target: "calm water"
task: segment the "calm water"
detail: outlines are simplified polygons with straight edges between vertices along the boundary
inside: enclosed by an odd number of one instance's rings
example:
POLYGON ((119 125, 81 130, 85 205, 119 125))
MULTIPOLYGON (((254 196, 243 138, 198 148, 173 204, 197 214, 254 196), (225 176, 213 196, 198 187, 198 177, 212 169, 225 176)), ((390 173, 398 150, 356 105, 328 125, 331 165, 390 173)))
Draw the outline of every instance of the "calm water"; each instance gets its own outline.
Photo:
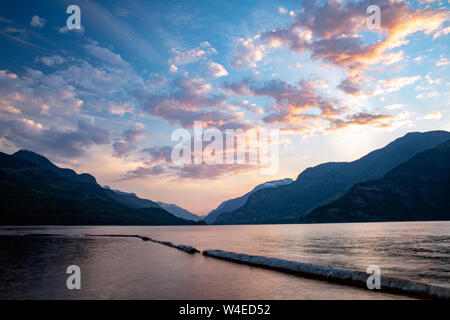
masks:
POLYGON ((205 257, 201 255, 190 255, 175 249, 133 238, 109 238, 85 237, 84 234, 135 234, 144 235, 157 239, 192 245, 200 250, 209 249, 220 249, 242 253, 260 255, 363 271, 370 265, 380 265, 382 275, 390 276, 450 287, 450 222, 410 222, 406 223, 372 223, 304 225, 224 226, 136 227, 0 227, 0 299, 170 299, 376 299, 405 298, 400 296, 376 293, 365 290, 297 277, 205 257), (66 267, 72 264, 80 266, 82 274, 82 290, 72 292, 66 288, 66 267), (14 236, 29 233, 56 234, 53 236, 31 237, 14 236))

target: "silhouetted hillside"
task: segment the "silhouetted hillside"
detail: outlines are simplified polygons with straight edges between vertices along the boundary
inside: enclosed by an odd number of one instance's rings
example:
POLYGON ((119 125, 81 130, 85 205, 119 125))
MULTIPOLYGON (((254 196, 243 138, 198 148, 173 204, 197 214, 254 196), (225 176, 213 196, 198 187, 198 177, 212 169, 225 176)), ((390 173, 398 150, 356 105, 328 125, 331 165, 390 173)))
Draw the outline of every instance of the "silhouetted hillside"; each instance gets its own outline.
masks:
POLYGON ((327 205, 318 208, 302 219, 301 222, 315 223, 373 221, 409 221, 432 220, 450 220, 450 140, 440 145, 418 154, 408 161, 401 164, 390 171, 381 179, 356 184, 343 196, 327 205))
POLYGON ((13 155, 0 153, 0 198, 1 206, 0 225, 171 225, 192 224, 196 223, 178 218, 160 208, 132 209, 113 200, 106 194, 104 189, 95 182, 95 178, 89 175, 77 175, 73 170, 58 168, 44 157, 29 151, 21 151, 13 155))
POLYGON ((381 149, 376 150, 357 160, 350 162, 328 162, 305 170, 298 176, 297 180, 288 185, 257 191, 250 196, 244 206, 234 211, 221 214, 216 220, 215 224, 247 224, 270 223, 293 223, 319 205, 332 201, 344 193, 355 183, 380 178, 390 170, 420 152, 433 147, 450 139, 450 133, 445 131, 431 131, 423 133, 414 132, 397 139, 381 149))

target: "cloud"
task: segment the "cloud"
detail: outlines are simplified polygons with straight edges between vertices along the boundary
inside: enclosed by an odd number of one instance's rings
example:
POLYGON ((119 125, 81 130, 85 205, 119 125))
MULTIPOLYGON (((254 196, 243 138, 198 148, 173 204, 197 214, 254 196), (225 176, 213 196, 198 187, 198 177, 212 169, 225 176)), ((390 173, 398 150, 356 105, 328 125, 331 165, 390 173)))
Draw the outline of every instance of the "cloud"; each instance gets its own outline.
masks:
MULTIPOLYGON (((5 104, 10 105, 22 111, 23 117, 41 121, 45 119, 49 123, 57 119, 62 121, 78 119, 80 112, 91 113, 99 113, 112 112, 124 114, 118 108, 122 102, 122 110, 129 112, 133 111, 133 105, 130 90, 144 86, 143 79, 136 75, 132 69, 107 64, 94 66, 82 59, 73 59, 70 64, 63 64, 54 70, 45 73, 40 70, 25 67, 25 72, 18 74, 12 73, 6 70, 0 71, 0 100, 5 104)), ((60 60, 54 57, 42 60, 53 65, 60 60)))
POLYGON ((183 76, 173 80, 168 87, 167 92, 143 90, 136 90, 134 93, 135 97, 142 107, 144 113, 164 119, 173 124, 179 124, 184 127, 188 127, 192 126, 194 121, 202 121, 206 124, 211 126, 220 127, 229 126, 230 128, 239 127, 245 127, 245 125, 239 122, 239 117, 228 113, 222 110, 226 100, 226 96, 219 94, 213 92, 211 85, 201 78, 197 77, 189 77, 183 76))
POLYGON ((228 71, 220 64, 215 62, 208 62, 206 65, 203 75, 207 78, 215 78, 222 77, 228 75, 228 71))
POLYGON ((184 180, 188 179, 193 180, 216 180, 234 176, 260 169, 259 166, 244 164, 234 164, 212 165, 193 165, 187 165, 181 168, 173 167, 168 167, 160 165, 150 166, 140 166, 135 169, 129 171, 122 180, 142 179, 143 178, 155 176, 163 176, 177 180, 184 180))
POLYGON ((75 63, 71 63, 65 68, 58 70, 54 74, 59 76, 76 88, 81 92, 85 93, 92 97, 92 94, 87 93, 95 92, 97 97, 102 97, 109 96, 115 93, 120 93, 126 96, 128 91, 132 88, 142 85, 142 78, 136 75, 134 71, 130 68, 125 67, 125 65, 116 65, 110 64, 98 65, 100 64, 94 65, 84 60, 79 60, 75 63))
POLYGON ((175 65, 171 64, 173 65, 170 65, 169 70, 169 72, 174 73, 178 71, 178 69, 175 65))
POLYGON ((123 181, 125 180, 129 180, 143 178, 150 176, 160 176, 165 174, 166 173, 166 169, 161 166, 157 165, 155 166, 140 166, 132 170, 128 171, 126 175, 121 179, 119 179, 123 181))
POLYGON ((362 71, 370 65, 381 62, 393 63, 392 57, 393 53, 388 51, 408 42, 406 38, 413 33, 421 31, 427 34, 437 30, 446 19, 446 13, 438 10, 423 10, 410 8, 407 3, 400 1, 396 2, 385 0, 377 3, 381 8, 382 18, 381 30, 387 33, 385 39, 372 44, 364 44, 359 34, 366 29, 365 22, 366 14, 365 10, 369 3, 364 1, 358 3, 351 1, 343 3, 333 2, 319 8, 309 2, 304 12, 297 19, 297 25, 310 29, 314 35, 321 38, 312 44, 313 57, 322 59, 340 66, 348 67, 351 75, 362 71))
POLYGON ((285 81, 277 80, 272 80, 267 82, 259 83, 247 78, 239 82, 231 83, 225 82, 224 87, 228 92, 242 96, 265 96, 273 98, 276 104, 270 109, 274 112, 263 119, 267 123, 273 124, 288 123, 295 119, 302 119, 299 115, 301 111, 316 108, 320 109, 320 115, 327 117, 336 115, 341 113, 336 101, 321 96, 316 92, 317 82, 313 81, 301 81, 298 86, 294 86, 285 81))
MULTIPOLYGON (((194 164, 195 153, 192 148, 196 143, 191 135, 190 148, 191 163, 179 166, 172 163, 172 147, 168 146, 155 146, 141 150, 141 153, 144 153, 150 157, 141 159, 142 164, 131 170, 126 173, 122 180, 138 179, 153 176, 158 176, 176 180, 193 179, 205 179, 209 180, 220 179, 267 167, 270 165, 270 161, 277 161, 264 154, 255 154, 253 149, 249 148, 248 139, 244 145, 238 144, 234 144, 234 148, 228 149, 227 142, 228 137, 224 130, 222 131, 223 137, 222 149, 214 150, 214 154, 211 154, 210 145, 211 141, 202 140, 201 146, 203 160, 201 164, 194 164), (244 163, 235 163, 236 159, 236 155, 240 153, 239 151, 243 152, 245 159, 244 163), (218 158, 222 157, 225 163, 209 163, 208 161, 215 162, 213 161, 218 158), (231 154, 235 160, 231 164, 226 162, 231 154), (259 156, 255 162, 253 156, 259 156), (263 161, 268 160, 269 164, 263 161)), ((275 144, 286 143, 286 139, 279 139, 275 140, 271 140, 270 145, 275 144)), ((244 129, 244 135, 247 136, 248 132, 244 129)), ((261 128, 256 127, 252 129, 257 130, 261 128)))
POLYGON ((21 111, 22 116, 28 118, 37 120, 58 117, 70 118, 79 113, 79 108, 83 105, 83 101, 77 97, 74 87, 69 84, 63 77, 55 74, 46 75, 38 69, 25 68, 26 72, 21 76, 6 70, 0 70, 0 103, 11 106, 21 111))
POLYGON ((445 57, 441 57, 439 61, 437 63, 436 61, 436 66, 445 66, 450 64, 450 61, 445 57))
POLYGON ((122 134, 123 138, 114 142, 112 146, 113 146, 113 156, 120 158, 125 156, 129 154, 129 153, 137 148, 137 144, 144 138, 144 131, 145 127, 142 123, 137 123, 126 130, 122 134))
POLYGON ((170 51, 173 57, 169 59, 169 63, 175 65, 183 65, 193 63, 205 59, 209 56, 217 53, 216 49, 212 47, 207 41, 201 43, 199 47, 197 47, 190 49, 180 49, 172 48, 170 51))
POLYGON ((200 107, 218 107, 224 102, 225 98, 223 95, 218 95, 211 92, 212 86, 201 78, 197 77, 187 77, 183 76, 173 80, 171 84, 171 91, 167 96, 169 103, 174 103, 182 109, 187 110, 194 110, 200 107))
POLYGON ((345 92, 347 94, 351 95, 358 96, 363 94, 363 90, 360 86, 361 82, 360 83, 361 77, 357 77, 353 76, 355 77, 349 77, 343 80, 338 86, 338 88, 345 92))
POLYGON ((4 32, 9 33, 13 33, 22 34, 26 32, 28 30, 24 29, 19 29, 15 27, 14 27, 9 26, 4 29, 4 32))
POLYGON ((125 68, 129 67, 129 64, 125 61, 122 58, 119 54, 114 53, 110 50, 106 48, 100 47, 96 43, 92 44, 86 45, 84 47, 88 53, 98 59, 113 65, 125 68))
POLYGON ((425 77, 424 81, 416 86, 415 89, 417 91, 424 91, 433 89, 433 86, 440 84, 442 80, 442 78, 433 79, 428 73, 425 77))
POLYGON ((233 176, 256 170, 260 168, 260 166, 247 164, 223 164, 221 165, 187 165, 183 167, 177 172, 177 176, 181 179, 196 179, 215 180, 233 176))
POLYGON ((259 83, 247 78, 241 81, 233 83, 224 82, 224 89, 231 93, 241 96, 266 96, 274 99, 274 103, 266 108, 266 114, 263 119, 264 123, 272 125, 280 125, 282 131, 295 133, 312 134, 329 130, 336 130, 345 128, 356 125, 364 125, 380 127, 387 127, 392 125, 386 121, 395 118, 390 115, 375 113, 369 111, 351 112, 347 106, 343 105, 341 101, 334 98, 325 97, 316 90, 323 87, 323 82, 319 80, 302 81, 296 86, 280 80, 275 80, 259 83))
POLYGON ((264 110, 253 103, 249 103, 247 100, 243 100, 242 102, 242 106, 246 109, 251 111, 252 113, 256 115, 260 115, 264 114, 264 110))
POLYGON ((443 28, 434 34, 433 39, 435 39, 441 36, 446 35, 450 33, 450 26, 443 28))
POLYGON ((422 100, 426 99, 430 99, 435 98, 440 96, 440 93, 436 91, 431 92, 423 93, 422 93, 416 96, 417 99, 422 99, 422 100))
POLYGON ((30 149, 42 153, 49 153, 66 158, 74 158, 83 156, 87 149, 95 145, 101 145, 109 143, 109 134, 107 130, 98 127, 81 120, 77 124, 77 128, 63 131, 52 127, 47 129, 41 124, 30 119, 21 118, 7 121, 0 120, 0 136, 20 148, 30 149))
POLYGON ((146 153, 152 157, 149 161, 146 161, 146 164, 149 165, 162 161, 167 163, 171 163, 171 155, 172 147, 166 146, 162 146, 164 147, 154 147, 146 148, 140 151, 146 153))
POLYGON ((65 61, 65 59, 59 55, 53 55, 51 56, 45 56, 38 59, 40 61, 47 66, 51 67, 59 65, 64 63, 65 61))
MULTIPOLYGON (((128 171, 121 180, 127 180, 140 179, 155 176, 164 177, 177 180, 184 180, 188 179, 199 180, 203 179, 208 180, 214 180, 237 175, 259 169, 261 165, 245 164, 188 164, 180 167, 173 165, 171 158, 172 147, 166 146, 161 147, 154 147, 143 149, 142 152, 147 153, 150 157, 150 159, 144 159, 143 164, 133 169, 128 171)), ((205 147, 207 143, 202 146, 205 147)))
POLYGON ((393 92, 398 91, 405 86, 411 85, 421 79, 421 76, 417 75, 417 76, 402 77, 398 77, 389 79, 385 79, 379 80, 377 84, 377 87, 373 92, 369 93, 375 95, 377 94, 381 94, 387 92, 393 92))
POLYGON ((233 66, 237 68, 244 68, 248 67, 253 68, 257 67, 257 63, 262 60, 267 51, 272 48, 276 48, 282 46, 287 46, 296 51, 302 51, 307 48, 312 36, 311 32, 307 30, 299 30, 296 28, 291 29, 289 28, 283 28, 279 29, 276 29, 269 32, 262 33, 248 39, 241 38, 237 41, 235 50, 233 54, 233 66))
POLYGON ((237 43, 236 48, 233 54, 233 66, 237 68, 252 67, 257 67, 257 62, 261 61, 264 55, 265 49, 263 45, 258 43, 259 36, 257 36, 252 39, 246 39, 242 38, 238 39, 237 43))
POLYGON ((9 114, 18 115, 22 113, 21 110, 18 109, 13 106, 6 104, 2 101, 0 101, 0 118, 3 118, 4 116, 9 114))
POLYGON ((430 111, 430 113, 429 111, 425 117, 423 117, 423 119, 428 120, 438 120, 442 118, 442 113, 439 111, 430 111))
MULTIPOLYGON (((53 125, 65 128, 72 122, 82 118, 82 114, 107 116, 112 114, 121 116, 138 111, 134 106, 140 106, 141 116, 149 115, 163 119, 170 123, 190 127, 197 120, 216 127, 246 128, 250 125, 241 122, 242 114, 230 112, 225 107, 226 96, 213 89, 210 83, 199 77, 187 77, 186 75, 176 78, 169 82, 165 79, 150 76, 148 82, 135 74, 132 68, 128 67, 120 56, 91 42, 84 48, 92 55, 107 61, 109 63, 93 65, 82 58, 64 58, 58 55, 42 57, 35 59, 48 66, 58 66, 57 70, 45 71, 28 68, 21 75, 0 69, 0 118, 6 120, 15 120, 19 118, 32 119, 46 127, 53 125), (159 84, 153 83, 157 80, 159 84)), ((136 148, 136 144, 123 136, 113 141, 114 156, 121 157, 126 155, 136 148)), ((223 74, 223 70, 216 68, 216 75, 223 74)), ((209 43, 201 43, 202 48, 209 47, 209 43)))
POLYGON ((311 43, 313 34, 310 30, 294 27, 289 28, 282 28, 263 33, 261 36, 261 39, 265 47, 274 48, 283 46, 288 47, 292 50, 296 52, 301 52, 307 49, 311 43))
MULTIPOLYGON (((136 102, 130 92, 135 89, 151 87, 128 66, 120 56, 107 49, 95 45, 91 42, 85 48, 90 54, 98 56, 108 63, 97 63, 96 67, 82 58, 64 57, 57 55, 37 57, 35 61, 52 68, 45 68, 41 70, 24 67, 21 73, 14 73, 7 70, 0 70, 0 115, 2 139, 17 146, 69 158, 82 156, 91 146, 109 143, 109 134, 106 129, 94 127, 91 123, 85 121, 86 118, 95 119, 113 114, 123 116, 127 113, 133 114, 136 102)), ((140 123, 123 130, 121 138, 113 140, 114 156, 123 157, 136 148, 141 131, 140 123)))
POLYGON ((123 116, 127 113, 133 113, 134 109, 134 107, 128 102, 107 102, 108 106, 104 108, 107 109, 110 114, 123 116))
POLYGON ((288 12, 288 10, 283 7, 279 6, 278 8, 278 12, 281 14, 287 14, 288 12))
MULTIPOLYGON (((368 43, 364 41, 362 34, 367 31, 366 21, 367 17, 366 10, 371 3, 367 0, 362 1, 307 1, 303 2, 303 10, 297 13, 295 21, 286 27, 261 32, 256 37, 245 40, 239 38, 235 52, 235 66, 255 67, 269 49, 277 47, 285 47, 295 52, 311 52, 311 58, 342 67, 347 68, 349 77, 360 76, 370 67, 377 64, 390 65, 403 59, 403 51, 392 51, 402 45, 408 43, 408 37, 417 32, 422 32, 427 35, 440 32, 442 25, 448 18, 448 13, 442 10, 429 8, 425 9, 412 8, 405 2, 401 1, 381 0, 377 2, 382 12, 382 22, 379 32, 385 35, 382 40, 372 43, 368 43)), ((342 82, 339 88, 348 94, 360 95, 362 91, 350 80, 342 82)))
POLYGON ((65 26, 57 28, 58 32, 58 33, 63 34, 75 33, 80 35, 84 33, 85 30, 83 25, 81 25, 79 29, 72 29, 70 30, 65 26))
POLYGON ((404 105, 402 104, 392 104, 390 105, 386 105, 385 108, 391 110, 399 109, 404 107, 404 105))
POLYGON ((34 16, 33 16, 30 22, 30 26, 37 28, 41 28, 45 26, 45 19, 40 17, 36 15, 34 16))
POLYGON ((393 116, 378 114, 373 114, 362 112, 355 114, 351 115, 342 120, 343 119, 334 119, 330 121, 330 127, 326 130, 334 130, 346 128, 350 126, 357 125, 372 125, 374 124, 379 127, 385 127, 390 125, 382 122, 393 118, 393 116))

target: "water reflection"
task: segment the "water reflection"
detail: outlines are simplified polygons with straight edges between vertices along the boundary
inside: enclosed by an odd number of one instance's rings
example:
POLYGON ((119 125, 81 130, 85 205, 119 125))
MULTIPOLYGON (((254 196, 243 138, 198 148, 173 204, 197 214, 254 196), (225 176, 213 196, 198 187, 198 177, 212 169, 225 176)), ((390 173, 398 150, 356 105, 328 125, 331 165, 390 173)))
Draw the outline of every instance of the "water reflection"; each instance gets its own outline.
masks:
POLYGON ((0 237, 1 259, 2 273, 0 277, 0 299, 336 299, 398 299, 398 296, 375 293, 366 290, 337 285, 315 280, 311 280, 217 260, 199 255, 191 255, 160 245, 129 238, 92 238, 88 239, 80 237, 65 238, 55 237, 0 237), (66 286, 66 267, 71 264, 78 264, 81 269, 82 290, 68 290, 66 286))
POLYGON ((14 237, 0 236, 0 298, 122 298, 155 299, 228 299, 233 298, 262 299, 343 298, 367 297, 368 292, 311 280, 303 279, 215 260, 198 255, 193 256, 177 250, 131 238, 88 238, 84 234, 138 234, 178 243, 189 244, 201 250, 210 249, 219 249, 250 254, 267 256, 363 271, 371 264, 379 265, 384 275, 441 285, 450 287, 450 222, 381 223, 301 225, 227 226, 140 227, 20 227, 0 228, 0 235, 30 233, 68 234, 73 236, 33 237, 14 237), (69 264, 77 264, 82 268, 82 292, 68 291, 64 285, 67 278, 65 271, 69 264))

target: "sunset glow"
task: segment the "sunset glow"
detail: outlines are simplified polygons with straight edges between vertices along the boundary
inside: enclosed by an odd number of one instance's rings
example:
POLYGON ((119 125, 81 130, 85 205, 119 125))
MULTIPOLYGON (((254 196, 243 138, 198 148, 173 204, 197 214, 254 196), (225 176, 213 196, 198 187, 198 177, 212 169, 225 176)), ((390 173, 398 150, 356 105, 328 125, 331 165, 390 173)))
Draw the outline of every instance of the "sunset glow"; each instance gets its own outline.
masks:
POLYGON ((99 183, 155 201, 177 204, 197 214, 204 215, 225 200, 243 195, 257 185, 266 181, 287 178, 295 179, 305 168, 329 161, 352 161, 411 131, 450 130, 449 1, 272 1, 196 1, 187 6, 174 1, 79 1, 82 29, 69 31, 66 26, 68 1, 48 2, 1 2, 0 8, 0 151, 11 153, 23 148, 40 153, 59 165, 95 175, 99 183), (177 142, 170 139, 173 131, 180 128, 193 129, 194 121, 202 121, 206 129, 279 129, 279 166, 277 173, 270 176, 261 174, 259 166, 237 164, 172 166, 171 151, 177 142), (381 9, 380 29, 368 29, 366 8, 373 3, 381 9))

